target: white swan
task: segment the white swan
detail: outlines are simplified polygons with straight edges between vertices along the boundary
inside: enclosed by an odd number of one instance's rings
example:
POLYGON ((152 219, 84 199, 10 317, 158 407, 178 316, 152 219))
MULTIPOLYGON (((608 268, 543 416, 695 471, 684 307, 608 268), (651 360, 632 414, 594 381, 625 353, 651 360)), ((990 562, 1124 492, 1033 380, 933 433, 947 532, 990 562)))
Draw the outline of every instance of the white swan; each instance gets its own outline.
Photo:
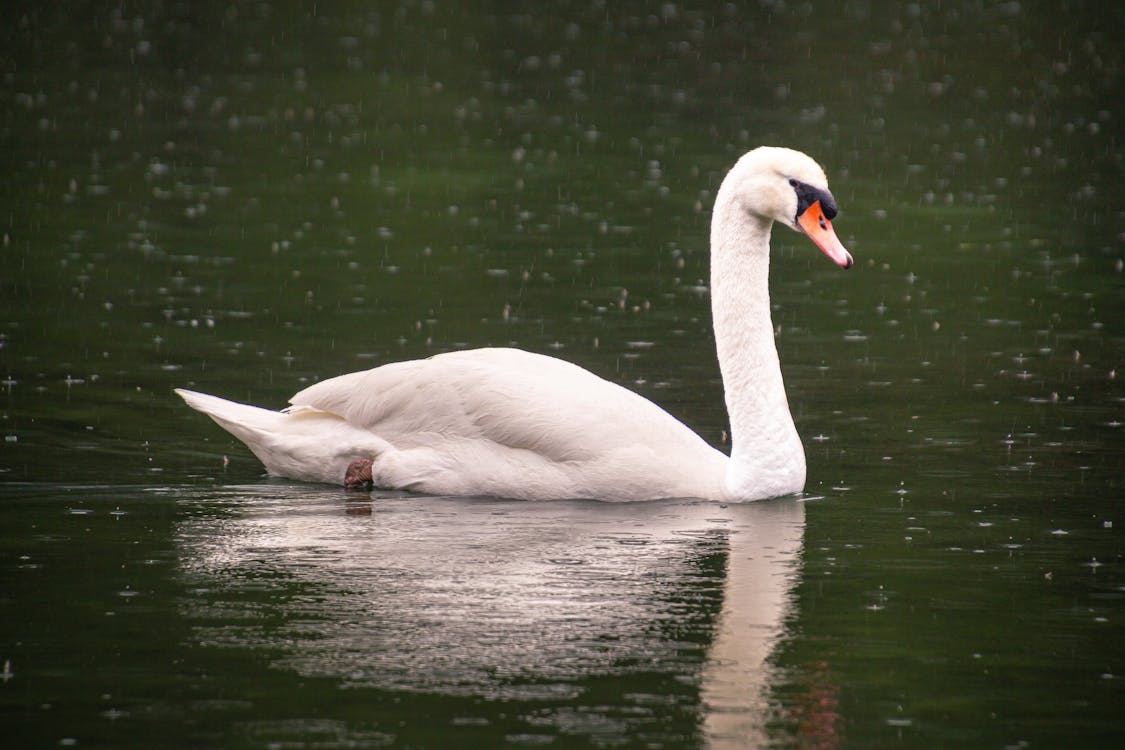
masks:
POLYGON ((831 228, 837 209, 822 168, 806 154, 784 148, 760 147, 744 155, 729 172, 716 195, 711 228, 711 293, 716 345, 730 421, 732 450, 729 458, 649 400, 563 360, 513 349, 489 348, 441 354, 428 359, 399 362, 322 381, 292 396, 290 408, 275 412, 177 388, 176 392, 192 407, 206 414, 248 446, 271 474, 299 480, 413 490, 432 494, 489 495, 526 499, 593 498, 620 502, 680 496, 742 502, 802 491, 806 473, 804 451, 790 415, 774 340, 768 285, 770 231, 775 221, 806 234, 839 266, 849 269, 853 260, 831 228))

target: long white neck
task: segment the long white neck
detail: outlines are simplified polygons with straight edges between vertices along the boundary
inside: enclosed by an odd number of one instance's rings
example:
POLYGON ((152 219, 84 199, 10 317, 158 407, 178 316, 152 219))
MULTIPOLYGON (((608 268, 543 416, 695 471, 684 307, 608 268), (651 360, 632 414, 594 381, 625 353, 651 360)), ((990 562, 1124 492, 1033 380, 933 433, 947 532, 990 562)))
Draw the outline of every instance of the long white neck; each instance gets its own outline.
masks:
POLYGON ((725 491, 730 499, 750 499, 801 492, 806 475, 804 451, 789 411, 774 338, 768 283, 771 220, 747 212, 731 189, 720 189, 713 212, 711 232, 711 294, 716 344, 731 429, 732 448, 725 479, 725 491))

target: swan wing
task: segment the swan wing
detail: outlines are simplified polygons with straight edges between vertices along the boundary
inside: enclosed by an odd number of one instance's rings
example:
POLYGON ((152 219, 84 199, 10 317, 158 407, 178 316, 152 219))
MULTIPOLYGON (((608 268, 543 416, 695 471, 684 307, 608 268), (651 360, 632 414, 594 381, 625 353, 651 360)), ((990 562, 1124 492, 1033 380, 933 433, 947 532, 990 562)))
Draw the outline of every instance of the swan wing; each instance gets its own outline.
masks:
POLYGON ((603 463, 625 450, 635 455, 639 449, 657 461, 678 462, 678 457, 718 454, 701 437, 649 400, 564 360, 514 349, 492 348, 442 354, 427 359, 395 363, 326 380, 302 391, 291 398, 292 408, 312 408, 341 415, 350 424, 373 432, 399 450, 453 444, 489 445, 528 453, 553 464, 603 463))

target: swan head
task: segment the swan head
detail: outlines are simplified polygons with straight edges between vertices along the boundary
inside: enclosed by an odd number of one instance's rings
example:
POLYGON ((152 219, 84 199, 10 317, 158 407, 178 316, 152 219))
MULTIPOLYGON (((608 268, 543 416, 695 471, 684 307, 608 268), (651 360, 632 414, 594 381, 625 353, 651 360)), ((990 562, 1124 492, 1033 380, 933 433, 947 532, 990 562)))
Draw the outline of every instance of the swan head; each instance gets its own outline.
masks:
POLYGON ((808 236, 834 263, 846 269, 853 265, 853 260, 836 235, 831 223, 838 211, 835 200, 828 188, 827 178, 821 166, 808 155, 792 149, 777 147, 759 147, 745 154, 732 169, 720 190, 729 189, 736 191, 736 200, 745 211, 763 220, 780 223, 808 236))

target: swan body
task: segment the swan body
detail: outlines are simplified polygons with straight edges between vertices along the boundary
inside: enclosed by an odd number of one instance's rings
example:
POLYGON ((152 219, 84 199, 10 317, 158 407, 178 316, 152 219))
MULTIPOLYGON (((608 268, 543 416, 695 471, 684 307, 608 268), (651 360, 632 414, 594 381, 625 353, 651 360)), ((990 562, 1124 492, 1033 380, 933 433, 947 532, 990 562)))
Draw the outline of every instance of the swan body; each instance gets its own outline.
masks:
POLYGON ((717 350, 731 425, 732 450, 729 458, 650 400, 564 360, 514 349, 486 348, 441 354, 427 359, 397 362, 328 379, 298 392, 284 411, 271 411, 181 389, 176 391, 191 407, 206 414, 249 447, 271 474, 301 480, 339 484, 359 463, 374 486, 450 495, 490 495, 525 499, 594 498, 619 502, 679 496, 741 502, 802 491, 806 472, 804 450, 791 418, 774 342, 768 291, 769 237, 775 220, 807 235, 839 266, 849 268, 853 262, 830 226, 837 210, 822 169, 808 156, 790 149, 762 147, 745 154, 725 177, 716 197, 711 230, 711 294, 717 350))

